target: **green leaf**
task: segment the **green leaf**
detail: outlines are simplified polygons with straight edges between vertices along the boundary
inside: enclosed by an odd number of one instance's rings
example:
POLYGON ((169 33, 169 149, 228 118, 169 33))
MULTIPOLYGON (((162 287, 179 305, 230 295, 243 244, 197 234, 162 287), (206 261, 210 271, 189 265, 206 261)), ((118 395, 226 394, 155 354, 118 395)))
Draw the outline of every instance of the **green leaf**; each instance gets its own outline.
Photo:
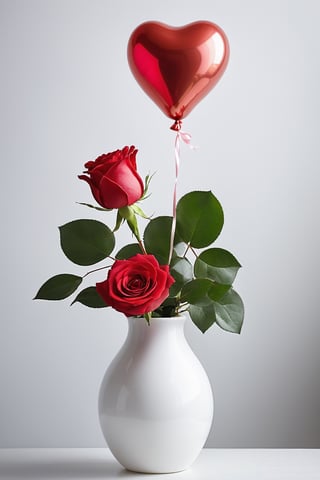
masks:
POLYGON ((181 292, 181 302, 187 302, 190 304, 200 306, 204 306, 208 305, 212 303, 212 299, 208 295, 209 290, 213 287, 213 282, 208 279, 194 279, 184 285, 181 292))
POLYGON ((163 308, 161 307, 174 307, 175 310, 178 306, 179 308, 179 300, 175 297, 168 296, 162 303, 160 307, 156 310, 163 308))
POLYGON ((177 315, 177 311, 179 306, 179 301, 177 297, 172 297, 168 296, 162 303, 152 314, 153 317, 172 317, 177 315))
POLYGON ((192 320, 195 325, 204 333, 210 327, 214 324, 215 320, 215 312, 213 303, 209 304, 210 305, 199 307, 201 306, 191 305, 189 307, 189 313, 192 320))
POLYGON ((175 283, 171 286, 169 296, 173 297, 178 294, 181 289, 182 289, 183 285, 192 280, 193 274, 193 269, 191 263, 185 258, 175 257, 171 263, 170 269, 170 273, 173 277, 175 279, 175 283))
POLYGON ((195 191, 187 194, 180 199, 177 205, 177 231, 183 241, 196 248, 202 248, 207 246, 214 242, 219 235, 222 229, 224 221, 224 217, 222 208, 219 202, 211 192, 199 191, 195 191))
POLYGON ((78 287, 82 281, 82 277, 70 274, 60 274, 50 278, 40 288, 34 299, 55 300, 61 300, 66 298, 72 294, 78 287))
POLYGON ((209 278, 221 284, 232 284, 241 265, 235 257, 229 251, 219 248, 211 248, 201 253, 195 262, 194 271, 196 277, 209 278))
POLYGON ((216 314, 216 323, 223 329, 230 332, 235 333, 240 333, 242 327, 244 316, 244 306, 241 298, 235 290, 231 289, 217 302, 214 302, 214 306, 216 314))
POLYGON ((115 239, 111 230, 104 224, 98 221, 81 219, 82 220, 76 220, 59 227, 61 247, 66 256, 73 262, 79 265, 92 265, 104 259, 109 256, 113 249, 115 244, 115 239))
POLYGON ((86 306, 93 308, 101 308, 106 307, 108 306, 97 292, 96 287, 92 286, 88 287, 80 292, 71 304, 72 305, 77 302, 78 302, 86 306))
POLYGON ((170 243, 172 223, 172 217, 166 216, 161 216, 155 218, 150 221, 145 229, 144 234, 144 243, 147 253, 152 254, 156 257, 160 264, 168 264, 169 257, 170 243))
POLYGON ((121 260, 130 258, 138 253, 141 254, 143 253, 138 243, 132 243, 134 244, 129 244, 120 249, 116 255, 116 259, 121 260))
POLYGON ((212 300, 214 301, 218 301, 230 290, 231 286, 232 285, 221 284, 214 282, 213 283, 213 284, 208 291, 208 297, 212 300))

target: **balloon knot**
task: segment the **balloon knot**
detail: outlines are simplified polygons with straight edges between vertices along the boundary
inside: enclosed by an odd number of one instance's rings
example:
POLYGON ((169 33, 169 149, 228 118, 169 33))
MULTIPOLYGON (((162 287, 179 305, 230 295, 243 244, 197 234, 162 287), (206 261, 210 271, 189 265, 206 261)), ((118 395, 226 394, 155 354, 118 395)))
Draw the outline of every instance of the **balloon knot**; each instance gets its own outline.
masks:
POLYGON ((175 131, 177 132, 181 130, 182 126, 182 121, 180 120, 175 120, 174 124, 170 127, 170 129, 175 131))

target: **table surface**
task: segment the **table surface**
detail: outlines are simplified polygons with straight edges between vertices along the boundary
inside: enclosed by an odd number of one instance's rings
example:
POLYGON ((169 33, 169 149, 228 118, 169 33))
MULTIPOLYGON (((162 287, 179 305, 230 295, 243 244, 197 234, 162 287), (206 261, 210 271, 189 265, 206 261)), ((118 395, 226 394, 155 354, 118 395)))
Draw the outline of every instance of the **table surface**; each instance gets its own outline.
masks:
POLYGON ((167 480, 272 480, 320 480, 320 449, 204 449, 192 467, 184 472, 169 474, 139 474, 127 471, 116 461, 109 450, 105 448, 94 448, 44 449, 0 449, 0 480, 7 480, 41 480, 54 479, 63 480, 78 479, 76 480, 122 479, 167 480))

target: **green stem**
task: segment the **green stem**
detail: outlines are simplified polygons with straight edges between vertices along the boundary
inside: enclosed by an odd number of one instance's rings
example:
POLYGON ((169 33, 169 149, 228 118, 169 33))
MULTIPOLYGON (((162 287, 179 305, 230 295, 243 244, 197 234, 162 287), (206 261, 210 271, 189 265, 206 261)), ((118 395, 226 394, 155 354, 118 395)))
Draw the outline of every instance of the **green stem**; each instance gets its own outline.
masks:
POLYGON ((88 272, 84 275, 83 275, 82 279, 83 279, 90 274, 92 274, 93 273, 104 269, 111 268, 111 266, 106 266, 102 267, 92 270, 88 272))
POLYGON ((123 207, 118 210, 119 214, 125 219, 130 229, 137 240, 141 249, 145 255, 147 253, 146 251, 140 235, 139 230, 137 219, 134 210, 129 206, 127 207, 123 207))
POLYGON ((196 258, 198 258, 198 256, 193 247, 190 247, 191 251, 192 251, 196 258))
POLYGON ((190 245, 191 244, 188 244, 185 252, 184 253, 183 258, 185 258, 189 249, 191 248, 190 245))
POLYGON ((188 308, 184 309, 178 310, 178 314, 184 313, 188 311, 188 308))
POLYGON ((143 253, 143 254, 147 254, 147 252, 141 239, 142 238, 138 238, 136 237, 138 241, 140 247, 143 253))

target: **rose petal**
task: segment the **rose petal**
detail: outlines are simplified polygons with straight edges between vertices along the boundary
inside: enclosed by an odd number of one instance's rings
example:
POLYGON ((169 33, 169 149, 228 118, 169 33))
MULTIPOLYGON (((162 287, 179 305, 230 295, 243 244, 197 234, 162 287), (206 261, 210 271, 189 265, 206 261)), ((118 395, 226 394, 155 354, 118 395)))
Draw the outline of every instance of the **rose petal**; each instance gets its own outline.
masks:
POLYGON ((128 199, 127 192, 122 189, 119 185, 107 177, 102 177, 99 187, 102 202, 106 208, 120 208, 128 205, 128 199))
POLYGON ((144 190, 144 186, 142 180, 130 163, 128 156, 126 159, 113 165, 108 172, 108 178, 112 179, 117 185, 121 185, 125 191, 127 196, 127 205, 131 205, 141 198, 144 190))
POLYGON ((104 207, 103 203, 102 203, 100 195, 100 191, 94 184, 91 180, 90 178, 85 175, 79 175, 78 178, 85 181, 89 184, 93 196, 97 202, 98 203, 103 207, 104 207))

